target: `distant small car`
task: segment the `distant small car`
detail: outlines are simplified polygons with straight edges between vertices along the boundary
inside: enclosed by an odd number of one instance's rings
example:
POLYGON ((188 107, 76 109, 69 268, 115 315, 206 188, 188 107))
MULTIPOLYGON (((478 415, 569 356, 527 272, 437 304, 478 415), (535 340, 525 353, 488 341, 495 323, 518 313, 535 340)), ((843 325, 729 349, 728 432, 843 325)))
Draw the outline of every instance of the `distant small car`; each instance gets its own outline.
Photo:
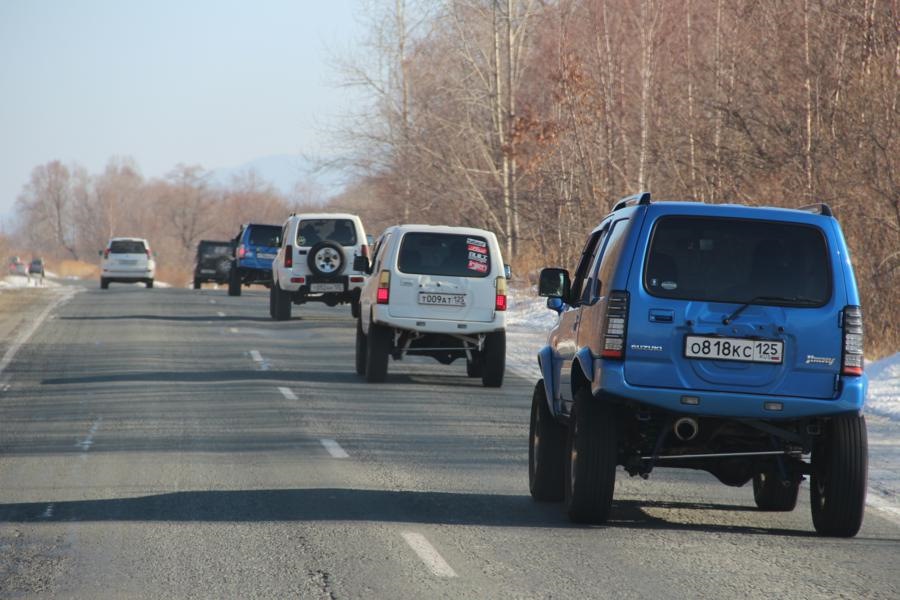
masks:
POLYGON ((229 272, 228 289, 228 296, 241 296, 241 285, 260 284, 270 288, 272 281, 272 264, 280 245, 281 227, 276 225, 249 223, 241 226, 240 231, 233 241, 234 253, 229 272))
POLYGON ((8 270, 9 274, 14 275, 28 275, 28 265, 22 261, 19 256, 11 256, 8 262, 8 270))
POLYGON ((228 283, 232 262, 233 246, 230 241, 221 241, 203 240, 198 243, 193 280, 193 289, 200 289, 203 282, 214 282, 220 284, 228 283))
POLYGON ((110 239, 105 250, 99 251, 102 258, 100 285, 101 289, 107 289, 110 282, 117 282, 130 283, 143 282, 147 288, 152 288, 154 283, 156 264, 147 239, 137 238, 114 237, 110 239))
POLYGON ((44 262, 42 258, 33 258, 28 268, 29 275, 34 276, 38 276, 43 278, 45 274, 45 269, 44 262))

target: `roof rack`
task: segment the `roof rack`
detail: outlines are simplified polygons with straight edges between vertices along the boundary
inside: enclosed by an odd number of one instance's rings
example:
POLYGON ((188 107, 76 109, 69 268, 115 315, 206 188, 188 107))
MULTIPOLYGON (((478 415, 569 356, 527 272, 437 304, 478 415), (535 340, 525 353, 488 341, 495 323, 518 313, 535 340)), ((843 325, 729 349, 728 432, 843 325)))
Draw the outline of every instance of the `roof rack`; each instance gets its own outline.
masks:
POLYGON ((831 217, 833 213, 830 207, 825 203, 816 203, 814 204, 806 205, 798 208, 797 210, 804 211, 831 217))
POLYGON ((617 211, 627 206, 640 205, 647 205, 651 203, 651 196, 650 192, 641 192, 624 198, 617 202, 613 208, 613 212, 617 211))

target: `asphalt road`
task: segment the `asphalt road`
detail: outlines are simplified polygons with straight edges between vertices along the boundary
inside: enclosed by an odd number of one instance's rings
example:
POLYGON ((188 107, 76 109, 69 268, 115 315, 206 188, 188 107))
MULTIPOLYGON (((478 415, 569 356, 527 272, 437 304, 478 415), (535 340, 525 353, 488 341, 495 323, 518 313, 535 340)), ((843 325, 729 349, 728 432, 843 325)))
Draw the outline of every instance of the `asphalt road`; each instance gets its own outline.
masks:
POLYGON ((701 472, 657 470, 648 482, 621 474, 611 522, 605 527, 572 526, 558 504, 534 504, 527 491, 527 430, 532 382, 509 373, 503 389, 487 390, 465 376, 464 364, 445 367, 433 362, 392 362, 386 384, 365 384, 353 372, 354 327, 347 307, 295 306, 295 318, 286 324, 269 321, 264 289, 231 299, 221 290, 151 289, 115 284, 103 292, 93 283, 51 312, 0 375, 7 386, 0 394, 0 597, 105 598, 793 598, 900 598, 900 526, 871 509, 857 538, 846 540, 824 539, 813 534, 805 484, 797 511, 783 515, 756 512, 749 487, 727 488, 701 472))

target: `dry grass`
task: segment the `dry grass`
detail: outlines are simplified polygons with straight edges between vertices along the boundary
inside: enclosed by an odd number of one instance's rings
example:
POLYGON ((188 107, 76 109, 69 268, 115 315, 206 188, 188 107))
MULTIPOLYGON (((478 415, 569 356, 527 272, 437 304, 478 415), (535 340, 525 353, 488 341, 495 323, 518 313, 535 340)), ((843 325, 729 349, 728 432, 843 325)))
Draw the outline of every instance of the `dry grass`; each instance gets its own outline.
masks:
POLYGON ((99 265, 73 260, 63 260, 58 262, 54 262, 48 261, 47 268, 50 271, 61 277, 76 277, 84 279, 99 278, 99 265))

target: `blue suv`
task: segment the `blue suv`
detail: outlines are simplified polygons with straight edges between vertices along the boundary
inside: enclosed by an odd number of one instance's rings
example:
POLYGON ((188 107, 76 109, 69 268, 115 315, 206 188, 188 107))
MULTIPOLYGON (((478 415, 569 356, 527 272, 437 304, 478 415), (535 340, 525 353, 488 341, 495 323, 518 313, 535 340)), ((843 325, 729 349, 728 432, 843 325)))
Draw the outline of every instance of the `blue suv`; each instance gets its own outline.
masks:
POLYGON ((617 465, 645 479, 656 466, 707 470, 725 484, 738 487, 752 481, 755 504, 763 511, 790 511, 795 507, 801 479, 810 476, 813 525, 821 535, 850 537, 858 532, 863 518, 867 480, 867 436, 862 410, 868 381, 863 371, 863 330, 859 296, 845 240, 828 206, 820 204, 797 210, 683 202, 651 202, 648 192, 619 201, 611 213, 589 234, 574 273, 553 267, 541 271, 538 291, 561 316, 538 357, 543 379, 536 384, 532 405, 529 458, 529 488, 535 500, 564 500, 571 521, 604 523, 611 509, 617 465))
POLYGON ((233 240, 234 256, 229 274, 228 291, 228 296, 241 296, 241 285, 261 284, 271 288, 272 280, 272 263, 280 247, 281 227, 276 225, 270 225, 249 223, 241 226, 239 233, 233 240))

